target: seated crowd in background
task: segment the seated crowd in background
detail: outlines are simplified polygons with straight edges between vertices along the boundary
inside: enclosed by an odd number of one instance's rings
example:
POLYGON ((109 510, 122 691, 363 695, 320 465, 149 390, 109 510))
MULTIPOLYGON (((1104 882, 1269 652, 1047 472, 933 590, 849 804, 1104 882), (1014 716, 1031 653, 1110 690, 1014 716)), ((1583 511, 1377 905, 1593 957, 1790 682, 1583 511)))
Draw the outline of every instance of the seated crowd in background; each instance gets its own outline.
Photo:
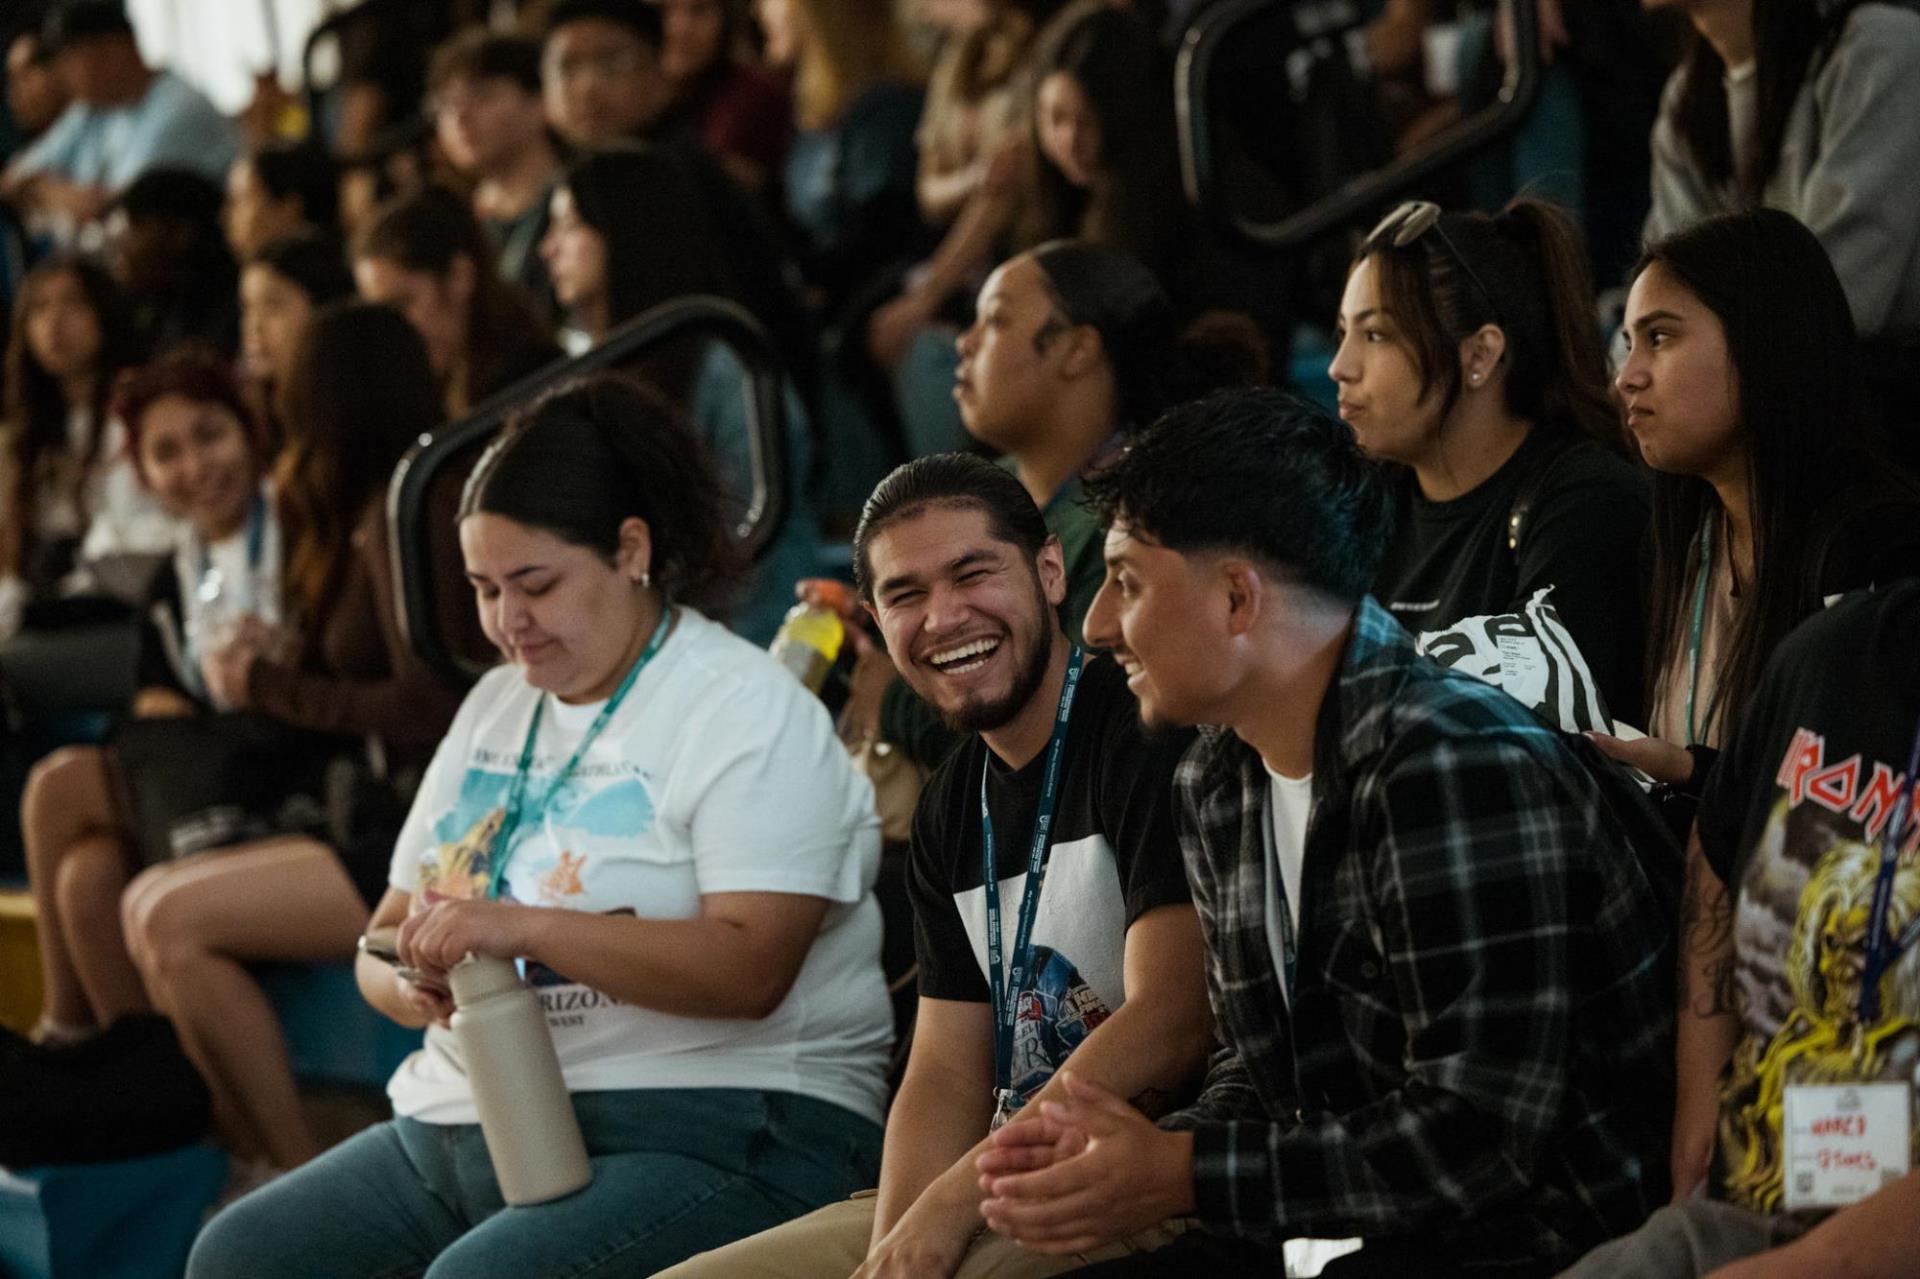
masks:
MULTIPOLYGON (((30 1038, 55 1062, 127 1017, 164 1018, 207 1087, 231 1182, 192 1251, 189 1274, 539 1273, 577 1263, 640 1276, 1230 1275, 1895 1275, 1920 1240, 1912 1079, 1920 999, 1913 590, 1919 571, 1920 207, 1905 195, 1920 16, 1893 3, 1672 0, 1686 44, 1658 102, 1619 89, 1646 163, 1572 209, 1529 195, 1542 128, 1607 147, 1605 79, 1585 63, 1641 19, 1541 4, 1542 103, 1500 152, 1299 260, 1247 250, 1181 198, 1172 49, 1208 5, 1091 0, 552 0, 510 28, 387 15, 349 32, 339 99, 308 123, 270 88, 236 121, 143 54, 120 0, 58 0, 8 46, 0 259, 0 680, 45 1002, 30 1038), (540 996, 595 1176, 586 1191, 507 1210, 455 1033, 449 971, 467 954, 516 960, 540 996), (387 1084, 394 1116, 329 1149, 312 1130, 259 964, 348 962, 368 1006, 425 1037, 387 1084), (740 545, 765 470, 744 352, 700 334, 656 344, 586 377, 559 372, 659 306, 714 297, 756 320, 778 371, 782 525, 751 560, 740 545), (505 424, 427 495, 415 529, 391 522, 388 485, 417 440, 490 406, 505 424), (394 539, 419 539, 437 632, 492 671, 458 688, 410 637, 394 539), (881 904, 902 874, 915 988, 895 1093, 881 904), (785 670, 795 605, 845 636, 820 697, 785 670), (1809 1144, 1860 1115, 1895 1134, 1868 1148, 1809 1144), (1314 330, 1330 331, 1320 406, 1278 387, 1308 380, 1314 330), (1600 289, 1625 284, 1611 361, 1600 289), (1597 242, 1630 204, 1642 243, 1597 242), (392 929, 398 965, 355 944, 392 929)), ((1452 120, 1513 55, 1510 33, 1480 13, 1392 0, 1351 41, 1366 129, 1404 152, 1452 120)), ((1329 71, 1272 70, 1325 117, 1329 71)))

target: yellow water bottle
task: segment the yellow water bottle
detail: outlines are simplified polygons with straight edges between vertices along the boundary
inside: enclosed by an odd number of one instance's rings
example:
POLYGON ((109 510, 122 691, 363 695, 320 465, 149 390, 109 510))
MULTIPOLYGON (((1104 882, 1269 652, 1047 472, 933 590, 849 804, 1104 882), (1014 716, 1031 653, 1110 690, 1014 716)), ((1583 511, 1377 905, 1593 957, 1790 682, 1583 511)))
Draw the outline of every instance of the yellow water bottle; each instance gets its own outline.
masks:
POLYGON ((846 629, 839 607, 851 603, 846 587, 839 582, 823 581, 816 584, 818 602, 802 601, 789 610, 770 646, 770 653, 816 695, 822 691, 846 642, 846 629))

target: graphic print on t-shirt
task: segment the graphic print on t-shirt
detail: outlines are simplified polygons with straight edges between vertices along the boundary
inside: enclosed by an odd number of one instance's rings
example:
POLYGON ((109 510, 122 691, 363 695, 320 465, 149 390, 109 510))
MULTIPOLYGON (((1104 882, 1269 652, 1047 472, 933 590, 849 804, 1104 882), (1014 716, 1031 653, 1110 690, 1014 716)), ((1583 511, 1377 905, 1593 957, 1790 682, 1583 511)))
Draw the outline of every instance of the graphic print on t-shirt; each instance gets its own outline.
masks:
MULTIPOLYGON (((585 910, 594 910, 598 869, 613 858, 596 860, 596 854, 631 845, 652 828, 655 810, 647 785, 629 764, 616 760, 583 764, 556 794, 543 815, 544 840, 524 826, 513 850, 501 900, 585 910)), ((436 842, 420 860, 419 882, 425 900, 485 897, 492 872, 492 856, 513 778, 488 751, 479 751, 463 776, 455 803, 434 823, 436 842)), ((529 985, 539 988, 573 984, 569 978, 529 961, 524 974, 529 985)), ((552 1025, 556 1014, 578 1014, 586 1009, 542 996, 552 1025)), ((528 789, 536 800, 550 782, 536 773, 528 789)), ((602 913, 634 913, 630 907, 604 906, 602 913)), ((606 1005, 618 1004, 611 997, 597 996, 606 1005)))
MULTIPOLYGON (((1783 1111, 1788 1086, 1880 1082, 1914 1083, 1920 1063, 1920 947, 1893 962, 1880 983, 1880 1007, 1873 1021, 1862 1021, 1860 1007, 1873 898, 1881 860, 1880 839, 1905 783, 1896 767, 1861 757, 1831 758, 1822 735, 1800 727, 1776 770, 1773 809, 1743 874, 1735 923, 1736 995, 1745 1029, 1723 1086, 1719 1141, 1720 1180, 1726 1199, 1766 1214, 1784 1208, 1786 1168, 1783 1111)), ((1920 868, 1914 862, 1920 827, 1910 827, 1900 846, 1885 929, 1893 939, 1920 913, 1920 868)))
MULTIPOLYGON (((516 841, 501 897, 506 900, 589 909, 596 854, 629 844, 652 829, 656 810, 646 784, 635 768, 619 760, 583 762, 541 814, 527 813, 541 821, 549 838, 540 839, 524 825, 516 841)), ((463 776, 455 803, 434 822, 435 844, 421 859, 419 881, 429 900, 445 897, 467 898, 485 896, 492 871, 492 854, 517 762, 491 759, 492 752, 480 751, 463 776)), ((528 786, 529 804, 543 795, 549 779, 536 772, 528 786)))
MULTIPOLYGON (((1010 1087, 1023 1100, 1039 1090, 1079 1044, 1123 1002, 1124 991, 1117 988, 1123 967, 1125 909, 1113 863, 1113 852, 1104 837, 1097 835, 1054 845, 1050 851, 1033 936, 1035 951, 1034 972, 1018 1000, 1010 1087)), ((956 894, 954 900, 983 974, 987 968, 985 891, 975 888, 956 894)), ((1000 880, 1004 955, 1010 970, 1018 904, 1024 894, 1026 874, 1000 880)))

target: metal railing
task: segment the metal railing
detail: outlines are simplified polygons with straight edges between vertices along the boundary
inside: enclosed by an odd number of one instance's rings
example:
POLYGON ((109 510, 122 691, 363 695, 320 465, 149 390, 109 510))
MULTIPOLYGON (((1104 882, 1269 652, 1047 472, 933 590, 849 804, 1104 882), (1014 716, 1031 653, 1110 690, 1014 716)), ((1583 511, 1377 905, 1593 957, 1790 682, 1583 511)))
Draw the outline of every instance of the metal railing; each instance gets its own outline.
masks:
POLYGON ((1514 36, 1501 87, 1493 103, 1446 128, 1411 153, 1352 178, 1303 207, 1276 220, 1260 220, 1230 206, 1215 157, 1217 130, 1208 99, 1219 53, 1238 29, 1281 8, 1289 8, 1293 42, 1302 48, 1317 40, 1338 39, 1341 32, 1313 20, 1314 7, 1287 0, 1228 0, 1203 12, 1184 35, 1175 65, 1175 101, 1183 183, 1189 204, 1220 219, 1228 228, 1256 245, 1277 249, 1297 249, 1342 226, 1363 219, 1432 176, 1504 137, 1520 124, 1537 94, 1541 73, 1536 0, 1498 0, 1509 12, 1514 36))
POLYGON ((485 400, 464 418, 422 436, 401 461, 388 487, 388 514, 402 635, 430 669, 457 686, 473 681, 487 669, 454 654, 440 626, 432 558, 428 498, 433 481, 449 463, 499 430, 513 412, 558 384, 624 363, 665 341, 702 335, 724 343, 736 355, 745 374, 742 387, 748 416, 751 489, 736 534, 751 557, 758 561, 779 533, 787 516, 790 463, 786 436, 783 374, 773 344, 763 327, 743 308, 717 297, 691 296, 666 302, 618 326, 590 351, 540 369, 485 400))

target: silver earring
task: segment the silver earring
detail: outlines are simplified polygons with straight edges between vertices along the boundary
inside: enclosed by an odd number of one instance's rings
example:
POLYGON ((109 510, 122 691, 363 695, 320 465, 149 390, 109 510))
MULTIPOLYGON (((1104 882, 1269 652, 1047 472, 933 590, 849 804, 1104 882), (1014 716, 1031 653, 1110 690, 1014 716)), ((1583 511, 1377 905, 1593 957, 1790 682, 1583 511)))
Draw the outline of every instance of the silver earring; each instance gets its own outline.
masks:
POLYGON ((1482 373, 1476 372, 1470 376, 1470 382, 1475 385, 1478 385, 1482 379, 1482 373))
POLYGON ((643 589, 650 587, 651 581, 650 571, 643 571, 638 578, 638 585, 643 589))

